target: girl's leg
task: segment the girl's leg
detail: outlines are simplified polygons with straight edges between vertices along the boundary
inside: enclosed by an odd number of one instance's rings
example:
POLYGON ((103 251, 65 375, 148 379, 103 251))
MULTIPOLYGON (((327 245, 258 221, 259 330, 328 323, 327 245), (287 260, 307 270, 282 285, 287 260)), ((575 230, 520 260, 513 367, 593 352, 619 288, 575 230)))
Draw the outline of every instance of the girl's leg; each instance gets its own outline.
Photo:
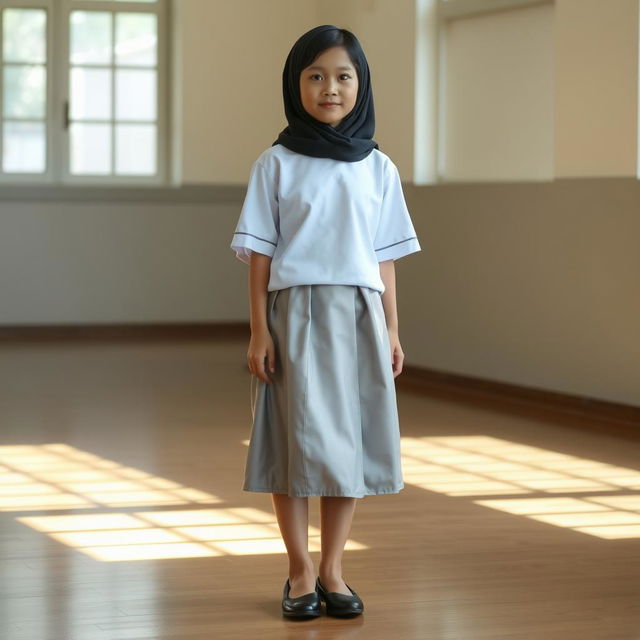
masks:
POLYGON ((282 537, 288 552, 289 562, 290 597, 294 598, 315 591, 315 572, 313 562, 308 552, 308 499, 304 497, 291 497, 286 494, 279 494, 273 493, 272 497, 274 509, 278 522, 282 537))
POLYGON ((319 569, 319 578, 327 591, 343 593, 347 595, 352 595, 342 577, 342 557, 345 544, 349 534, 357 498, 321 496, 320 501, 321 523, 321 546, 322 554, 319 569))

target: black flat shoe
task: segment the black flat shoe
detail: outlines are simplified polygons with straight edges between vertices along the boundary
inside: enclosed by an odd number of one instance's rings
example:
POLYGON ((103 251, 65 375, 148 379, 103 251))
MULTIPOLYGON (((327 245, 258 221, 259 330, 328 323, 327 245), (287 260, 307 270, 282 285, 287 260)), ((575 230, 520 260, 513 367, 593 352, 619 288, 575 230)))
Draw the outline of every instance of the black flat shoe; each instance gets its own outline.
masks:
POLYGON ((321 603, 317 588, 312 592, 293 598, 289 597, 290 589, 290 583, 288 577, 284 586, 282 602, 282 611, 284 616, 292 618, 312 618, 321 615, 321 603))
POLYGON ((346 585, 351 592, 351 596, 337 592, 327 592, 320 581, 319 576, 316 580, 316 588, 321 599, 325 601, 327 614, 334 616, 350 616, 362 614, 364 608, 363 602, 356 592, 348 585, 346 585))

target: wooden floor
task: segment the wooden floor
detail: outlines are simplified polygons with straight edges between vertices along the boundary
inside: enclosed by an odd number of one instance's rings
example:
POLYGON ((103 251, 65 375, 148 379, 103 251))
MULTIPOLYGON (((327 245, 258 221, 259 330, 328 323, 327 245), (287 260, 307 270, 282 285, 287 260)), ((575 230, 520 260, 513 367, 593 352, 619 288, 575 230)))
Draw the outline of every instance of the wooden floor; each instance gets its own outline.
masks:
MULTIPOLYGON (((176 343, 26 343, 0 346, 0 632, 2 640, 272 639, 463 640, 640 640, 640 443, 405 392, 399 392, 405 489, 397 495, 364 497, 358 503, 344 561, 344 577, 366 603, 364 616, 342 621, 324 616, 310 621, 287 621, 281 617, 280 600, 288 563, 267 494, 242 492, 241 485, 250 421, 250 377, 246 367, 246 342, 225 344, 208 341, 176 343)), ((310 498, 310 545, 318 548, 318 498, 310 498)))

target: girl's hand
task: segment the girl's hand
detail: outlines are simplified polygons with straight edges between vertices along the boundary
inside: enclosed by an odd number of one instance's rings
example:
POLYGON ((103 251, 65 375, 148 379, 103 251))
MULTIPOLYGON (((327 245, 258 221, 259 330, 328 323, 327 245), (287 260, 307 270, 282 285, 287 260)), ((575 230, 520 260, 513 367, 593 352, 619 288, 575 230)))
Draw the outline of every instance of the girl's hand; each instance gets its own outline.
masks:
POLYGON ((271 372, 275 371, 275 352, 274 343, 271 335, 267 328, 252 332, 247 355, 248 366, 251 373, 270 385, 271 381, 267 374, 267 366, 269 370, 271 372), (265 358, 268 364, 265 367, 265 358))
POLYGON ((397 330, 390 329, 388 331, 391 354, 391 359, 394 378, 400 374, 402 370, 404 358, 404 354, 401 347, 397 330))

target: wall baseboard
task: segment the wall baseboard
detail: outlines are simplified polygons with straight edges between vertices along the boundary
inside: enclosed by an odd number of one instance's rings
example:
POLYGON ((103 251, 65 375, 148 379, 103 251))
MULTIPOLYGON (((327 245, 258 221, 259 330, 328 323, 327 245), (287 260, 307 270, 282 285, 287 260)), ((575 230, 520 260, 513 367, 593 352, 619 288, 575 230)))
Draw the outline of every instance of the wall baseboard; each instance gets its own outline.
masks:
POLYGON ((556 421, 566 426, 624 437, 635 440, 640 439, 640 407, 534 388, 423 368, 405 364, 402 372, 395 380, 398 389, 423 393, 427 395, 472 404, 496 411, 508 412, 529 417, 556 421))
MULTIPOLYGON (((567 426, 638 440, 640 436, 640 407, 478 378, 409 365, 405 365, 401 374, 396 379, 396 385, 399 389, 471 404, 498 411, 555 421, 567 426)), ((0 343, 63 341, 87 341, 222 340, 250 339, 250 330, 247 322, 207 323, 128 324, 116 325, 60 325, 0 326, 0 343)))

